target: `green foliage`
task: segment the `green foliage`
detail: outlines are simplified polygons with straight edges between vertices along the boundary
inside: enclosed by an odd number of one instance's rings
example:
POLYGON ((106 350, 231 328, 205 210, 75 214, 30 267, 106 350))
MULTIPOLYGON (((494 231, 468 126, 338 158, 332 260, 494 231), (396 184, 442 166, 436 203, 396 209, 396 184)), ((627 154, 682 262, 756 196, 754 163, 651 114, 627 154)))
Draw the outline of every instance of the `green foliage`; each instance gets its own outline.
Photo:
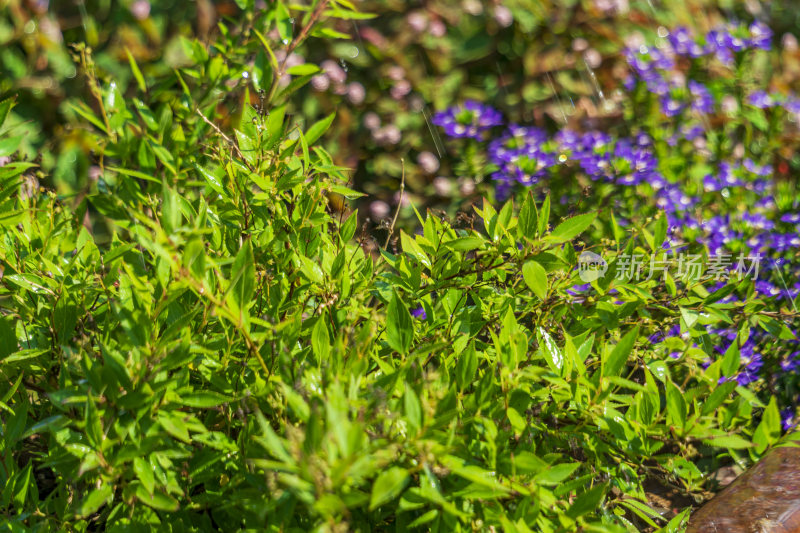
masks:
MULTIPOLYGON (((607 213, 586 213, 561 220, 551 214, 550 199, 476 208, 476 229, 466 229, 427 211, 419 235, 398 231, 400 248, 365 254, 357 213, 339 207, 361 194, 349 188, 348 174, 320 144, 335 115, 298 124, 294 96, 317 70, 307 67, 284 71, 263 28, 275 29, 280 40, 334 38, 337 32, 318 22, 363 17, 343 1, 317 2, 305 9, 279 1, 256 13, 246 0, 253 27, 235 35, 224 24, 219 42, 181 41, 187 64, 144 76, 132 53, 124 56, 132 81, 125 89, 97 71, 90 48, 75 46, 76 60, 95 100, 69 102, 100 172, 74 196, 31 186, 35 165, 23 157, 17 126, 3 129, 15 99, 0 101, 0 155, 14 156, 0 170, 0 505, 10 530, 176 530, 363 531, 376 530, 637 531, 647 527, 677 532, 687 513, 665 516, 651 504, 652 485, 698 494, 706 490, 704 476, 725 461, 755 459, 781 438, 777 403, 764 404, 753 393, 728 380, 741 365, 736 342, 722 359, 704 369, 705 351, 692 347, 679 360, 650 349, 646 335, 669 322, 701 345, 709 339, 703 327, 719 322, 738 323, 742 343, 752 327, 780 328, 755 299, 738 307, 716 300, 700 285, 672 295, 657 280, 592 282, 597 295, 579 299, 567 291, 579 282, 576 250, 585 231, 605 235, 611 253, 651 253, 665 237, 664 221, 625 233, 607 213), (236 84, 254 56, 257 97, 236 84), (232 117, 217 109, 226 97, 241 103, 232 117)), ((684 349, 686 338, 672 337, 669 345, 684 349)), ((64 161, 61 178, 80 161, 64 161)))

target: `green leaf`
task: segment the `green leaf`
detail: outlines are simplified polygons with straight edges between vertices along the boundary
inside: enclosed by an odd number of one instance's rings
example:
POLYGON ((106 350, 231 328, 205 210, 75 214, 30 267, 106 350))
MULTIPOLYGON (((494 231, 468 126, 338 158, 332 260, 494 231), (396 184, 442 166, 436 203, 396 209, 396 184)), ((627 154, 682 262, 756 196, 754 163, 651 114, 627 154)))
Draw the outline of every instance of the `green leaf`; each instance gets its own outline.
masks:
POLYGON ((255 285, 255 268, 252 245, 250 239, 246 239, 236 256, 231 270, 232 276, 231 285, 228 293, 230 303, 235 306, 242 315, 250 305, 254 291, 255 285))
POLYGON ((653 245, 653 252, 657 253, 662 250, 662 246, 666 238, 668 227, 668 220, 666 215, 662 213, 658 220, 657 220, 654 232, 653 245))
POLYGON ((658 524, 652 519, 662 517, 659 513, 645 504, 633 499, 627 499, 619 502, 620 505, 627 508, 647 524, 654 528, 658 528, 658 524))
POLYGON ((311 144, 315 143, 328 129, 332 123, 335 117, 335 112, 313 124, 307 131, 305 135, 308 143, 311 144))
POLYGON ((199 390, 191 393, 181 394, 178 403, 186 406, 203 409, 215 407, 233 401, 233 398, 210 390, 199 390))
POLYGON ((668 523, 664 528, 658 530, 656 533, 677 533, 683 531, 683 527, 684 527, 692 509, 691 508, 687 508, 671 519, 668 523))
POLYGON ((142 457, 135 457, 133 461, 133 468, 138 478, 147 491, 148 494, 153 494, 155 486, 154 470, 149 461, 142 457))
POLYGON ((543 237, 547 230, 549 221, 550 211, 550 195, 548 194, 545 199, 542 206, 539 216, 538 221, 538 233, 539 237, 543 237))
POLYGON ((0 360, 4 359, 18 350, 18 345, 16 336, 9 321, 9 318, 0 316, 0 360))
MULTIPOLYGON (((286 105, 281 105, 271 110, 267 119, 267 129, 268 137, 264 148, 268 150, 274 147, 282 137, 284 130, 284 125, 286 105)), ((247 109, 252 109, 249 105, 247 109)))
POLYGON ((408 353, 413 340, 413 322, 409 311, 405 304, 395 291, 393 293, 387 309, 386 326, 386 338, 387 342, 392 349, 403 354, 408 353))
POLYGON ((329 185, 328 188, 333 193, 341 195, 350 200, 360 198, 366 196, 366 194, 362 193, 341 185, 329 185))
POLYGON ((420 262, 424 266, 431 269, 431 262, 427 255, 417 242, 407 234, 401 230, 401 244, 403 251, 407 253, 420 262))
POLYGON ((98 411, 91 393, 87 394, 87 400, 84 406, 84 421, 86 436, 89 444, 97 450, 101 449, 102 442, 104 438, 101 415, 98 411))
POLYGON ((179 206, 179 199, 177 193, 171 188, 167 186, 165 181, 162 192, 163 199, 162 204, 162 215, 161 220, 164 230, 168 233, 174 233, 180 227, 182 218, 179 206))
POLYGON ((734 390, 736 386, 736 381, 728 381, 718 386, 716 386, 712 392, 703 403, 701 412, 703 416, 713 413, 728 397, 734 390))
POLYGON ((3 489, 3 493, 0 499, 0 505, 4 504, 1 502, 9 501, 15 507, 20 509, 24 508, 25 502, 31 489, 32 471, 32 462, 28 462, 26 466, 15 474, 8 482, 7 486, 3 489))
POLYGON ((187 426, 182 419, 182 413, 175 413, 160 411, 158 413, 158 420, 161 425, 170 435, 183 442, 188 443, 191 441, 187 426))
POLYGON ((104 133, 109 134, 109 133, 103 122, 95 116, 93 112, 84 101, 76 103, 70 103, 69 106, 71 109, 94 125, 104 133))
POLYGON ((19 135, 19 136, 0 138, 0 157, 5 157, 13 155, 17 150, 24 136, 19 135))
POLYGON ((28 214, 23 208, 19 210, 6 212, 7 213, 0 213, 0 227, 6 227, 18 224, 24 220, 28 214))
POLYGON ((293 459, 286 449, 278 436, 260 411, 257 411, 257 415, 260 426, 264 434, 258 442, 277 459, 287 464, 291 464, 293 459))
POLYGON ((558 243, 570 241, 579 235, 589 227, 596 218, 596 213, 590 213, 586 214, 580 215, 571 218, 559 224, 547 238, 549 240, 558 243))
POLYGON ((276 24, 281 40, 287 43, 292 40, 293 36, 292 33, 294 25, 293 24, 293 20, 289 11, 282 1, 278 0, 275 5, 275 18, 276 24))
POLYGON ((680 309, 681 315, 686 325, 687 329, 691 329, 694 324, 696 323, 700 316, 698 312, 688 309, 682 307, 680 309))
POLYGON ((137 485, 135 494, 138 500, 151 507, 158 510, 172 512, 177 511, 180 505, 176 498, 168 494, 157 492, 150 494, 142 483, 137 485))
POLYGON ((147 88, 145 80, 132 54, 126 46, 125 49, 131 70, 138 84, 138 86, 141 92, 146 92, 147 88))
MULTIPOLYGON (((62 293, 53 310, 53 323, 57 339, 61 345, 69 344, 72 337, 79 317, 79 313, 77 307, 69 302, 69 297, 66 293, 62 293)), ((3 335, 0 332, 0 337, 3 335)))
POLYGON ((568 478, 580 467, 580 463, 574 462, 576 463, 563 463, 554 465, 547 468, 536 475, 536 482, 543 485, 558 485, 568 478))
POLYGON ((456 376, 458 387, 463 390, 465 388, 471 383, 475 376, 478 366, 478 361, 477 354, 473 346, 469 345, 459 356, 456 365, 456 376))
POLYGON ((502 494, 508 493, 510 489, 499 481, 495 472, 488 471, 478 466, 465 464, 463 459, 451 455, 447 455, 441 459, 441 463, 455 474, 472 482, 502 494))
POLYGON ((358 216, 358 211, 359 210, 355 209, 340 227, 340 235, 342 242, 346 243, 352 239, 355 233, 357 224, 358 216))
POLYGON ((299 65, 295 65, 287 69, 287 73, 291 75, 300 76, 304 76, 317 74, 321 71, 319 67, 313 64, 309 63, 304 63, 299 65))
POLYGON ((7 98, 0 101, 0 131, 4 123, 11 110, 14 106, 15 102, 14 98, 7 98))
POLYGON ((732 377, 738 372, 741 360, 739 346, 739 341, 738 336, 732 342, 726 351, 722 359, 722 372, 725 377, 732 377))
POLYGON ((443 244, 446 248, 455 251, 469 251, 481 249, 486 241, 478 237, 460 237, 444 243, 443 244))
POLYGON ((538 262, 531 260, 525 263, 522 268, 523 276, 525 282, 532 291, 542 300, 546 298, 548 287, 547 275, 545 270, 538 262))
POLYGON ((211 172, 207 169, 195 163, 194 167, 197 171, 203 178, 210 187, 216 192, 224 197, 229 197, 227 192, 218 178, 211 172))
POLYGON ((6 364, 33 359, 37 358, 48 353, 50 351, 46 349, 22 349, 12 354, 4 359, 0 360, 0 363, 6 364))
POLYGON ((376 14, 366 13, 355 11, 347 11, 337 8, 326 10, 324 13, 326 17, 335 17, 344 20, 366 20, 374 18, 377 16, 376 14))
POLYGON ((625 364, 639 334, 639 327, 638 325, 628 332, 612 350, 603 364, 602 376, 619 376, 625 364))
POLYGON ((395 466, 384 471, 378 476, 373 484, 372 489, 369 508, 373 510, 382 505, 396 498, 400 495, 407 484, 410 477, 408 471, 402 468, 395 466))
POLYGON ((420 401, 413 389, 409 386, 406 386, 404 397, 405 414, 408 421, 412 428, 413 429, 418 432, 422 425, 422 410, 420 401))
POLYGON ((757 427, 753 436, 753 441, 758 444, 756 451, 762 453, 769 446, 773 445, 780 439, 782 426, 781 419, 776 397, 772 396, 768 405, 763 414, 762 419, 757 427))
POLYGON ((323 361, 327 358, 330 351, 330 336, 326 321, 325 313, 322 313, 318 318, 312 332, 311 341, 312 349, 319 361, 323 361))
POLYGON ((113 489, 111 485, 104 483, 98 488, 93 489, 82 501, 78 509, 77 515, 83 517, 87 517, 95 513, 104 505, 112 501, 113 489))
POLYGON ((538 331, 541 338, 541 349, 547 363, 551 369, 560 374, 564 364, 563 354, 555 342, 544 328, 540 327, 538 331))
POLYGON ((706 445, 717 447, 732 449, 745 449, 755 446, 751 442, 737 435, 730 435, 728 436, 716 437, 712 439, 707 439, 703 441, 706 445))
POLYGON ((518 222, 518 234, 520 238, 525 237, 531 240, 535 239, 536 237, 538 222, 536 207, 531 194, 527 194, 519 211, 518 222))
POLYGON ((349 40, 353 38, 348 34, 336 31, 330 28, 318 27, 313 30, 313 35, 317 37, 322 37, 327 38, 349 40))
POLYGON ((688 413, 687 405, 682 391, 674 384, 670 380, 666 384, 667 408, 668 417, 671 424, 683 430, 685 426, 688 413))
POLYGON ((523 416, 515 409, 512 406, 506 409, 506 414, 512 428, 517 436, 521 435, 527 427, 527 422, 523 416))
POLYGON ((567 512, 568 517, 575 519, 595 510, 600 504, 607 490, 608 486, 605 482, 594 487, 580 495, 567 512))
POLYGON ((107 170, 112 171, 123 175, 130 176, 160 184, 162 183, 160 180, 146 173, 140 171, 128 169, 120 168, 112 166, 108 166, 104 168, 107 170))

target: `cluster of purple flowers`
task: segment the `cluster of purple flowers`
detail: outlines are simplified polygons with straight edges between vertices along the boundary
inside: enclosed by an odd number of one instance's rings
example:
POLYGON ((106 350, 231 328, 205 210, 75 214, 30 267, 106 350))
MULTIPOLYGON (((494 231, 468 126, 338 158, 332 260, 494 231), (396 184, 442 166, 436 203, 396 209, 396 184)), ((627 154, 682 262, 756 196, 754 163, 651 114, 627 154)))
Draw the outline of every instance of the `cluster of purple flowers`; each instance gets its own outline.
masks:
MULTIPOLYGON (((764 363, 758 340, 757 335, 752 335, 739 347, 740 355, 740 369, 737 374, 729 378, 721 377, 720 383, 730 380, 735 380, 739 386, 746 386, 753 383, 759 379, 759 374, 763 367, 764 363)), ((727 346, 717 346, 716 349, 720 356, 724 354, 732 342, 736 342, 736 330, 732 328, 717 331, 717 338, 721 340, 725 339, 729 341, 727 346)))
MULTIPOLYGON (((668 117, 674 117, 690 110, 698 114, 710 114, 716 110, 716 100, 707 86, 695 80, 688 79, 680 72, 681 58, 692 60, 711 57, 728 66, 732 65, 736 55, 748 50, 770 50, 773 35, 771 29, 764 24, 757 21, 748 26, 741 24, 730 24, 718 27, 703 35, 694 35, 687 27, 676 28, 655 46, 640 45, 627 47, 623 54, 632 72, 623 83, 628 90, 633 90, 639 81, 643 82, 648 91, 658 96, 662 112, 668 117)), ((795 98, 776 97, 758 89, 746 99, 751 106, 763 108, 782 105, 791 113, 798 113, 792 109, 800 110, 800 102, 795 98)))
POLYGON ((469 99, 460 106, 456 106, 434 115, 432 121, 436 125, 442 127, 449 136, 459 138, 469 138, 481 140, 484 132, 492 128, 503 124, 503 118, 499 111, 491 107, 469 99))
POLYGON ((498 182, 498 196, 507 196, 513 183, 529 186, 537 183, 546 176, 548 170, 559 163, 556 154, 548 144, 548 138, 544 131, 538 128, 521 126, 512 124, 502 136, 489 144, 488 151, 490 161, 498 167, 497 171, 492 174, 492 178, 498 182))
POLYGON ((640 135, 634 138, 617 138, 600 131, 577 132, 572 130, 561 130, 551 140, 541 129, 512 125, 502 137, 490 143, 488 150, 490 161, 498 168, 491 176, 497 183, 498 197, 507 197, 514 183, 528 186, 538 183, 563 166, 575 166, 591 179, 626 186, 633 186, 648 182, 655 189, 669 185, 658 170, 658 162, 652 149, 652 141, 647 135, 640 135))
POLYGON ((705 141, 706 132, 702 125, 696 124, 684 124, 679 127, 677 132, 670 137, 666 142, 671 146, 675 146, 682 140, 688 141, 690 142, 699 139, 705 141))
MULTIPOLYGON (((688 195, 677 185, 669 184, 658 189, 657 204, 669 214, 670 230, 690 243, 696 242, 715 255, 742 252, 763 256, 760 263, 761 273, 753 284, 753 291, 759 299, 780 301, 782 305, 793 305, 800 294, 800 286, 794 266, 780 259, 800 245, 800 212, 779 212, 774 199, 773 169, 771 165, 759 165, 750 158, 731 161, 718 161, 716 170, 705 175, 696 196, 688 195), (683 203, 688 206, 699 204, 703 195, 714 196, 714 202, 702 204, 717 207, 729 197, 737 198, 732 215, 718 214, 706 219, 693 209, 680 214, 675 208, 683 203), (752 206, 745 212, 740 212, 740 205, 752 206)), ((673 147, 686 140, 703 149, 706 145, 706 131, 697 118, 690 119, 689 111, 699 115, 714 113, 717 101, 708 86, 685 77, 680 71, 679 57, 696 58, 712 55, 724 64, 732 65, 735 55, 747 49, 770 49, 772 31, 761 23, 754 23, 747 28, 736 26, 715 29, 704 37, 695 38, 689 30, 681 27, 670 34, 666 43, 654 48, 643 46, 628 49, 625 54, 633 73, 625 84, 631 90, 640 80, 649 91, 658 95, 662 112, 669 117, 681 116, 684 121, 666 142, 673 147)), ((755 330, 740 348, 741 365, 737 374, 729 378, 741 386, 748 386, 776 370, 778 379, 800 372, 800 350, 783 357, 778 367, 766 365, 766 355, 785 348, 787 341, 777 344, 773 335, 761 329, 755 330)), ((746 96, 745 104, 758 109, 782 108, 800 123, 800 99, 793 94, 783 95, 757 89, 746 96)), ((720 357, 737 335, 736 328, 708 329, 720 357)), ((787 406, 781 413, 783 427, 787 430, 796 426, 795 409, 787 406)), ((667 337, 680 336, 679 326, 665 333, 659 332, 650 337, 653 343, 661 342, 667 337)), ((719 301, 723 303, 743 303, 735 292, 719 301)), ((728 282, 720 281, 717 290, 728 282)))
MULTIPOLYGON (((662 172, 654 139, 644 133, 621 138, 602 131, 564 129, 551 136, 541 128, 512 124, 500 136, 490 140, 487 150, 498 200, 508 197, 515 186, 532 186, 579 173, 593 181, 621 187, 640 187, 641 198, 652 197, 656 206, 667 214, 668 232, 664 247, 668 253, 703 248, 711 255, 735 258, 741 253, 760 255, 759 274, 751 289, 758 298, 788 305, 800 296, 800 285, 790 264, 782 261, 788 252, 800 246, 800 211, 781 212, 776 205, 772 166, 740 155, 711 161, 712 168, 696 179, 668 180, 662 172)), ((625 56, 634 74, 625 84, 631 89, 640 81, 658 97, 665 115, 682 119, 675 124, 675 133, 660 141, 674 147, 685 140, 704 150, 708 143, 706 135, 709 124, 701 115, 715 113, 717 102, 709 86, 688 78, 679 71, 687 59, 710 57, 730 65, 739 53, 749 49, 770 49, 772 30, 758 22, 748 26, 728 25, 696 38, 687 28, 678 28, 656 47, 641 46, 625 50, 625 56)), ((449 136, 483 140, 486 131, 502 124, 501 114, 487 105, 469 102, 437 114, 434 120, 449 136)), ((742 386, 752 385, 777 365, 766 364, 767 354, 775 353, 775 337, 755 327, 749 338, 740 346, 741 368, 732 379, 742 386)), ((751 92, 744 101, 753 108, 765 109, 779 106, 800 119, 800 99, 792 94, 783 96, 760 90, 751 92)), ((735 328, 708 329, 720 357, 738 336, 735 328)), ((698 347, 677 324, 668 330, 651 335, 653 345, 681 335, 689 346, 698 347)), ((781 360, 778 371, 786 374, 800 372, 800 349, 781 360)), ((573 304, 580 304, 594 285, 585 282, 567 290, 573 304)), ((743 295, 734 292, 721 299, 720 303, 741 304, 743 295)), ((783 411, 784 428, 794 424, 794 411, 783 411)), ((737 261, 726 266, 736 278, 737 261)), ((720 280, 709 292, 721 289, 728 283, 720 280)), ((672 351, 669 356, 677 359, 683 354, 672 351)))

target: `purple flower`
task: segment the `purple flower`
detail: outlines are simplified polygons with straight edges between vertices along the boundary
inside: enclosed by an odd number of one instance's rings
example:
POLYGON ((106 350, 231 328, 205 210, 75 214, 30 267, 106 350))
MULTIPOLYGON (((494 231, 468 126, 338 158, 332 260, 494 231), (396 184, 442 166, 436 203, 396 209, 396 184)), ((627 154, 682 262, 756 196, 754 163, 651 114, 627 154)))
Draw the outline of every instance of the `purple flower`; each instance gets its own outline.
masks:
POLYGON ((674 59, 656 48, 649 48, 645 46, 637 48, 627 48, 623 53, 628 63, 632 69, 638 76, 646 81, 647 75, 653 73, 656 69, 665 70, 672 69, 675 65, 674 59))
POLYGON ((510 183, 516 182, 524 186, 530 186, 539 182, 540 179, 546 175, 548 168, 556 165, 556 159, 554 155, 549 153, 534 151, 533 150, 525 154, 515 156, 509 161, 501 164, 500 170, 492 174, 492 179, 503 182, 510 183))
POLYGON ((750 25, 749 29, 750 35, 750 39, 748 39, 748 44, 752 47, 757 49, 770 50, 773 33, 771 29, 766 24, 756 21, 750 25))
POLYGON ((488 153, 492 162, 499 165, 512 161, 516 157, 528 153, 537 151, 541 145, 547 141, 547 137, 544 131, 538 128, 532 127, 524 127, 512 124, 503 136, 490 142, 488 148, 488 153))
MULTIPOLYGON (((676 145, 678 139, 683 139, 687 141, 691 141, 705 136, 705 130, 702 126, 686 124, 681 126, 680 130, 673 136, 672 140, 676 145)), ((713 100, 712 102, 712 111, 713 109, 713 100)))
POLYGON ((755 202, 754 207, 762 209, 773 210, 776 206, 773 198, 769 197, 765 197, 760 199, 755 202))
POLYGON ((678 27, 671 32, 668 39, 675 53, 679 55, 691 55, 691 51, 695 42, 693 37, 688 28, 682 27, 678 27))
POLYGON ((794 352, 786 357, 781 361, 780 366, 783 371, 787 373, 796 373, 800 367, 800 352, 794 352))
POLYGON ((767 165, 759 166, 751 159, 748 158, 743 161, 744 168, 755 175, 765 177, 769 176, 773 173, 773 169, 772 165, 767 165))
POLYGON ((773 106, 774 104, 772 97, 765 91, 761 90, 758 90, 750 94, 748 98, 748 103, 753 106, 762 109, 768 108, 773 106))
POLYGON ((688 83, 689 90, 693 98, 691 105, 692 109, 701 113, 712 113, 714 110, 714 99, 709 90, 703 84, 690 80, 688 83))
POLYGON ((773 284, 765 280, 757 280, 754 285, 755 285, 755 290, 757 293, 767 297, 771 297, 778 296, 781 292, 779 288, 773 284))
POLYGON ((567 293, 573 296, 577 296, 581 294, 579 293, 585 292, 591 289, 591 283, 583 283, 585 284, 580 284, 572 286, 571 288, 566 290, 567 293))
POLYGON ((697 203, 698 199, 688 196, 677 184, 667 183, 658 192, 656 201, 656 205, 669 213, 675 213, 685 211, 697 203))
POLYGON ((791 407, 787 407, 781 410, 781 417, 782 427, 784 431, 788 431, 796 427, 795 418, 795 409, 791 407))
POLYGON ((764 215, 760 213, 755 213, 751 214, 747 213, 742 213, 741 220, 748 223, 752 227, 762 230, 771 230, 775 228, 775 224, 764 215))
POLYGON ((753 383, 759 379, 758 373, 756 371, 745 369, 737 375, 735 379, 740 386, 746 386, 753 383))
POLYGON ((668 117, 674 117, 680 114, 686 108, 686 104, 668 94, 660 97, 660 104, 662 112, 668 117))
POLYGON ((432 122, 444 129, 447 135, 457 138, 472 138, 480 141, 483 132, 493 127, 502 125, 503 121, 501 113, 492 107, 470 100, 461 105, 453 107, 445 111, 439 112, 434 115, 432 122))
POLYGON ((709 192, 713 192, 721 190, 724 187, 716 177, 710 174, 709 174, 704 177, 703 184, 705 190, 709 192))
POLYGON ((426 320, 427 319, 427 315, 423 307, 421 306, 420 306, 410 311, 412 312, 411 313, 412 317, 417 318, 415 319, 426 320))
POLYGON ((790 113, 796 114, 800 113, 800 99, 793 94, 791 94, 785 98, 782 104, 785 110, 790 113))
POLYGON ((739 29, 731 24, 726 27, 722 27, 708 32, 708 41, 717 46, 717 52, 723 51, 736 52, 740 52, 747 48, 749 41, 743 38, 738 35, 739 29))
POLYGON ((664 339, 671 337, 676 337, 680 336, 680 324, 675 324, 665 331, 658 331, 651 335, 649 339, 651 343, 656 344, 663 342, 664 339))

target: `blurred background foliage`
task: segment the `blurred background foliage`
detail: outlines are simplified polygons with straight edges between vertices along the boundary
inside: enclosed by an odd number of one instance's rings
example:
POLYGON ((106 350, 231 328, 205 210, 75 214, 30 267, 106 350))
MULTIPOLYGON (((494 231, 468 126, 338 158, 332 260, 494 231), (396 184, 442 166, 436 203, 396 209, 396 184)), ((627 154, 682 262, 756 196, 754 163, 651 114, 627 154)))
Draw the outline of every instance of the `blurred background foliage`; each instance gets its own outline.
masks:
MULTIPOLYGON (((305 125, 336 110, 338 116, 329 135, 328 147, 338 163, 352 169, 353 187, 369 194, 358 207, 360 215, 379 236, 400 200, 400 180, 405 167, 405 202, 440 210, 452 217, 482 196, 492 194, 492 184, 477 183, 457 145, 452 145, 431 123, 431 114, 468 97, 494 106, 514 120, 553 129, 568 124, 586 127, 623 128, 624 96, 622 81, 630 71, 619 52, 628 39, 651 39, 662 29, 683 25, 702 32, 725 20, 760 20, 769 24, 783 44, 781 55, 772 56, 782 70, 772 81, 790 90, 800 69, 797 43, 800 14, 789 0, 771 2, 698 0, 436 0, 421 2, 398 0, 369 0, 357 3, 358 10, 376 17, 341 21, 324 31, 348 35, 348 40, 312 39, 291 53, 286 65, 317 64, 325 71, 292 97, 288 113, 305 125)), ((192 39, 209 44, 223 31, 231 48, 252 29, 253 17, 240 8, 247 2, 162 0, 94 1, 3 0, 0 4, 0 97, 18 95, 11 121, 23 133, 22 155, 41 164, 40 184, 67 196, 81 196, 95 183, 99 170, 90 138, 74 108, 80 101, 96 107, 74 43, 85 43, 91 49, 94 71, 101 83, 114 83, 123 96, 137 90, 129 61, 134 60, 147 80, 188 65, 196 51, 192 39)), ((260 69, 267 63, 263 51, 253 55, 248 65, 229 65, 224 50, 212 49, 220 57, 211 76, 228 76, 231 90, 218 105, 218 110, 235 120, 242 111, 246 93, 254 106, 269 87, 261 87, 260 69)), ((290 44, 275 50, 281 60, 290 44)), ((404 210, 401 217, 414 217, 412 210, 404 210)), ((789 154, 787 158, 794 168, 800 166, 789 154)), ((281 35, 268 36, 280 44, 281 35)))

